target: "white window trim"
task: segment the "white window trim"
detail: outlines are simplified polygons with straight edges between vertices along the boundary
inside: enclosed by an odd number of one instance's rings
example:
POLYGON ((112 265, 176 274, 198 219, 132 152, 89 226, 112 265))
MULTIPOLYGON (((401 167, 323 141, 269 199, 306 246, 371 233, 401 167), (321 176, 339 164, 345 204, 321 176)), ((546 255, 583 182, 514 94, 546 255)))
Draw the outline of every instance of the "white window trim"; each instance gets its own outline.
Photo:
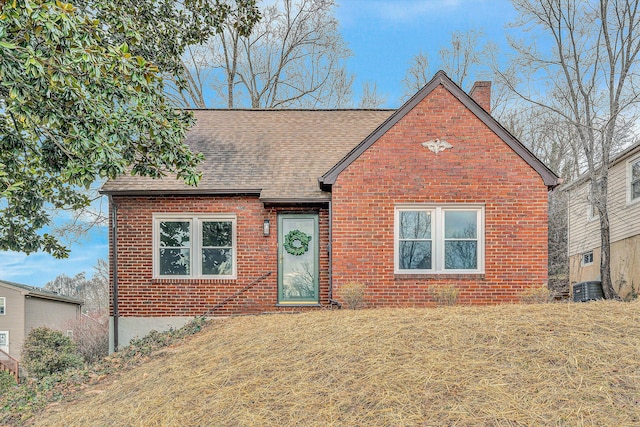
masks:
POLYGON ((194 279, 227 280, 237 278, 237 216, 233 214, 181 213, 153 213, 153 277, 156 279, 194 279), (165 221, 176 221, 181 220, 190 222, 191 226, 190 250, 191 256, 190 275, 159 275, 160 264, 159 260, 160 228, 160 222, 165 221), (232 222, 232 253, 233 259, 232 270, 232 274, 228 275, 210 275, 202 274, 201 252, 202 248, 202 222, 209 221, 228 221, 232 222))
POLYGON ((636 156, 633 158, 628 160, 626 164, 626 181, 625 185, 627 205, 630 205, 640 203, 640 196, 632 200, 632 165, 636 163, 640 162, 640 156, 636 156))
POLYGON ((589 251, 581 253, 581 266, 588 266, 593 265, 594 261, 593 263, 594 256, 593 258, 593 251, 589 251), (591 262, 585 263, 584 260, 585 256, 587 255, 590 254, 591 256, 591 262))
POLYGON ((10 331, 0 331, 0 334, 5 334, 6 336, 6 347, 9 348, 10 341, 9 332, 10 331))
POLYGON ((400 204, 395 206, 394 219, 394 273, 406 275, 435 274, 484 274, 485 270, 485 206, 477 204, 400 204), (444 269, 444 216, 443 211, 452 211, 450 210, 469 211, 475 211, 477 215, 477 234, 478 250, 477 269, 444 269), (399 269, 399 243, 400 239, 399 220, 400 212, 405 211, 415 211, 418 210, 431 211, 434 222, 432 228, 432 269, 399 269))
POLYGON ((6 297, 0 297, 0 305, 3 309, 2 313, 0 313, 0 315, 6 315, 6 309, 7 311, 6 302, 6 297))

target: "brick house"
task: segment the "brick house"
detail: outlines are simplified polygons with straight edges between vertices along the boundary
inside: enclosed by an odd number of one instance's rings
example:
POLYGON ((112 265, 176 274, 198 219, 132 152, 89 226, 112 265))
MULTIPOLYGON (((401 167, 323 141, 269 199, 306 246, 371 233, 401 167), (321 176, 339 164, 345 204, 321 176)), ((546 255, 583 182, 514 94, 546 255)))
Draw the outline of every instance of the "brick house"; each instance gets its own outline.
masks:
POLYGON ((365 303, 371 307, 433 305, 433 290, 445 286, 457 287, 461 304, 491 304, 517 301, 520 293, 547 281, 547 191, 558 184, 558 177, 490 116, 490 82, 476 82, 469 95, 440 72, 399 110, 195 110, 196 124, 187 137, 187 145, 205 155, 203 179, 197 188, 188 187, 174 178, 155 180, 127 175, 106 183, 102 191, 109 196, 111 209, 111 261, 113 269, 112 308, 112 333, 116 346, 148 331, 177 326, 196 316, 306 309, 341 304, 341 285, 355 281, 366 285, 365 303))

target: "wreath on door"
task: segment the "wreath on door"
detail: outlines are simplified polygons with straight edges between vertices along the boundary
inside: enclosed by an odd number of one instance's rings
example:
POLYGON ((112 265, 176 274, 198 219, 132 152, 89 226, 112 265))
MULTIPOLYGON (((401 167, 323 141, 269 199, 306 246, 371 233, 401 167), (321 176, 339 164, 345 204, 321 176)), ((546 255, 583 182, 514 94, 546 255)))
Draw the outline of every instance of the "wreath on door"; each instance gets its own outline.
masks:
POLYGON ((296 256, 302 255, 308 251, 309 243, 312 237, 299 230, 291 230, 285 237, 283 245, 286 251, 290 254, 296 256))

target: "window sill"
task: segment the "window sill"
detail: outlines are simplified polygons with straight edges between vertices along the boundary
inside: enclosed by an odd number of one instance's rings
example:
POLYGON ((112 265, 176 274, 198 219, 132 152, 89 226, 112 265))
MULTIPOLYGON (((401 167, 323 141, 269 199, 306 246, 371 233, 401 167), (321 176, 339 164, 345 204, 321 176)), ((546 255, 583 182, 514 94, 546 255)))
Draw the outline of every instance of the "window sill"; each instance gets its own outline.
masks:
POLYGON ((295 303, 278 303, 277 302, 276 307, 321 307, 321 304, 316 302, 309 303, 297 302, 295 303))
POLYGON ((445 280, 449 279, 464 280, 485 280, 485 272, 475 272, 473 273, 419 273, 415 274, 395 273, 394 276, 394 280, 398 280, 400 281, 407 280, 426 279, 445 280))
POLYGON ((222 282, 235 283, 237 280, 237 278, 223 278, 201 277, 154 277, 152 279, 152 283, 173 283, 196 282, 204 283, 215 282, 222 282))

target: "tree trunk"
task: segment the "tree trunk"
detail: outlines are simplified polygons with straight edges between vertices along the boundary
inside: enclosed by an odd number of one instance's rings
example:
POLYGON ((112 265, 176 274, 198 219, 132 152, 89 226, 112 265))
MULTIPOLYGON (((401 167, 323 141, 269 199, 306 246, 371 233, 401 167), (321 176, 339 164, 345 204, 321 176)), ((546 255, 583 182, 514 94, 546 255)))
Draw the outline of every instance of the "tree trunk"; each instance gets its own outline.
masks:
POLYGON ((620 298, 615 290, 611 279, 610 268, 610 230, 607 219, 607 224, 605 225, 601 218, 601 252, 600 273, 603 292, 606 299, 614 299, 619 300, 620 298))

